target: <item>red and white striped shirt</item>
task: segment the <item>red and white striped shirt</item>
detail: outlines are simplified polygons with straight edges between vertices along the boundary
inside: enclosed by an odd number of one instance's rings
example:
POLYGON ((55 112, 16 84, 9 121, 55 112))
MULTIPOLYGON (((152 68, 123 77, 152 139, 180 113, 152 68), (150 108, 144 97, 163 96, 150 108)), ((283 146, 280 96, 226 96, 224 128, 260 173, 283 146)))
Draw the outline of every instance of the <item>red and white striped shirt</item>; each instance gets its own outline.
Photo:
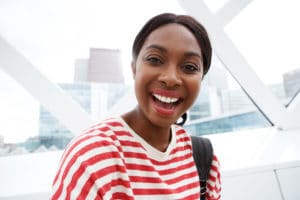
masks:
MULTIPOLYGON (((188 200, 200 198, 200 191, 199 180, 192 154, 191 139, 184 129, 176 125, 172 125, 172 139, 166 151, 162 152, 156 149, 149 144, 129 127, 123 119, 119 118, 113 118, 104 121, 92 127, 77 137, 73 139, 64 152, 59 168, 53 183, 51 200, 85 199, 89 200, 100 199, 149 199, 153 200, 164 199, 186 199, 188 200)), ((208 200, 216 200, 220 199, 220 181, 219 162, 214 155, 209 179, 207 182, 207 193, 206 195, 208 200)))

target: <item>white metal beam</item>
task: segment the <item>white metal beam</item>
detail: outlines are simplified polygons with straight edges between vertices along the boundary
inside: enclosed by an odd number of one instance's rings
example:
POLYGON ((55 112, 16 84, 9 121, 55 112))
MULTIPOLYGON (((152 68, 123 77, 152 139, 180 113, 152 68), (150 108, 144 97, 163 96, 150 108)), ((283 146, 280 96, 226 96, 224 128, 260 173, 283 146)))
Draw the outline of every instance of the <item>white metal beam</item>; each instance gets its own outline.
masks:
POLYGON ((80 133, 81 131, 89 126, 93 123, 89 115, 68 95, 59 87, 53 83, 44 76, 22 55, 6 41, 0 36, 0 67, 8 74, 18 82, 35 98, 50 112, 67 128, 71 131, 76 134, 80 133))
POLYGON ((225 32, 224 27, 210 11, 203 1, 204 0, 179 0, 179 2, 186 11, 204 24, 208 31, 215 51, 218 56, 228 70, 258 107, 277 128, 282 129, 290 129, 299 128, 300 124, 298 118, 293 117, 294 115, 289 112, 279 101, 270 90, 258 77, 255 72, 248 63, 225 32))
POLYGON ((220 9, 217 12, 215 17, 218 19, 219 24, 223 27, 227 24, 242 11, 243 8, 247 7, 248 4, 252 2, 252 0, 230 0, 220 9))

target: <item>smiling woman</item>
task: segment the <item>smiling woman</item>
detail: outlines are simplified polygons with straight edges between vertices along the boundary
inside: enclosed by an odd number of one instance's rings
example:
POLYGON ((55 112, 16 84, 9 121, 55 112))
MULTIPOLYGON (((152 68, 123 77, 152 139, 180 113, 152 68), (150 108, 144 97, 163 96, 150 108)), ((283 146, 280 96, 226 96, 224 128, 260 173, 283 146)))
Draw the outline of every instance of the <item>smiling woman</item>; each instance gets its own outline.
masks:
MULTIPOLYGON (((201 51, 196 39, 190 31, 182 25, 172 23, 161 26, 159 29, 154 30, 147 38, 136 59, 132 63, 135 85, 136 95, 140 105, 136 111, 132 114, 133 117, 141 119, 142 116, 147 115, 146 120, 158 126, 164 126, 168 129, 171 123, 173 123, 191 106, 198 94, 203 74, 203 69, 201 51), (167 105, 160 99, 176 98, 176 104, 167 105), (193 52, 193 56, 186 56, 188 52, 193 52), (153 98, 148 98, 152 96, 153 98)), ((146 121, 143 126, 147 124, 146 121)))
MULTIPOLYGON (((203 26, 190 16, 166 13, 155 16, 149 20, 137 35, 133 45, 132 69, 136 96, 138 104, 134 109, 118 117, 113 117, 102 121, 88 129, 82 134, 73 140, 66 149, 53 184, 52 200, 61 199, 193 199, 200 199, 200 187, 198 174, 192 154, 191 136, 182 128, 174 123, 192 106, 198 95, 203 77, 207 72, 210 66, 212 48, 206 31, 203 26)), ((220 176, 218 157, 214 155, 205 195, 208 200, 220 200, 220 176)))

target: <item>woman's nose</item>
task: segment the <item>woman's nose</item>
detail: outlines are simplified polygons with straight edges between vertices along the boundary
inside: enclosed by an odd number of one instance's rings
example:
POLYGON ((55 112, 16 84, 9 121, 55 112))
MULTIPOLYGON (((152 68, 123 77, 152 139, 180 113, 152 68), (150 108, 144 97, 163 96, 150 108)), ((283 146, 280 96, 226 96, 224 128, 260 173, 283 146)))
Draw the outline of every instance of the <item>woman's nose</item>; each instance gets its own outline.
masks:
POLYGON ((172 67, 172 66, 170 67, 166 67, 165 70, 162 71, 159 77, 159 81, 163 82, 167 87, 174 87, 178 86, 182 84, 182 81, 179 73, 176 67, 172 67))

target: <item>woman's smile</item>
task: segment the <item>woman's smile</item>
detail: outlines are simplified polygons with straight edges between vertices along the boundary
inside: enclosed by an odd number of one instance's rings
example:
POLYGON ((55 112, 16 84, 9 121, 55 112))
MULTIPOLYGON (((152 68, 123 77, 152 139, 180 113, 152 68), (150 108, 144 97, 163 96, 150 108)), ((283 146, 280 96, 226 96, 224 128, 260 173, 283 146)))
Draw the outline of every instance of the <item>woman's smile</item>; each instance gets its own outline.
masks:
POLYGON ((179 92, 171 90, 158 89, 154 89, 151 94, 152 100, 151 102, 154 110, 160 114, 163 115, 170 116, 168 115, 173 115, 176 111, 176 109, 178 106, 183 100, 183 99, 179 92))

